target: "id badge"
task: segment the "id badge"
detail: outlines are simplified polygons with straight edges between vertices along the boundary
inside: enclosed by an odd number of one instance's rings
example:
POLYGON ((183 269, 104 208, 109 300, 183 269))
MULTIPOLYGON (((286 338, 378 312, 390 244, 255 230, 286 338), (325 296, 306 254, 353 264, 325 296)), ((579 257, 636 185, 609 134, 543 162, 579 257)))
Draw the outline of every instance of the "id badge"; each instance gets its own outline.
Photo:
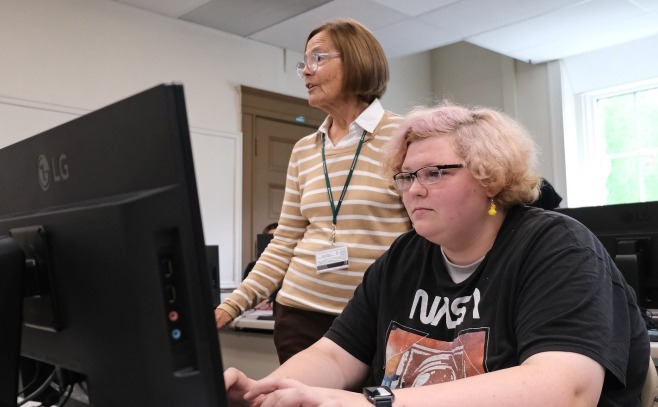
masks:
POLYGON ((318 273, 321 273, 334 270, 345 269, 348 265, 348 248, 344 245, 335 245, 330 248, 316 253, 316 268, 318 273))

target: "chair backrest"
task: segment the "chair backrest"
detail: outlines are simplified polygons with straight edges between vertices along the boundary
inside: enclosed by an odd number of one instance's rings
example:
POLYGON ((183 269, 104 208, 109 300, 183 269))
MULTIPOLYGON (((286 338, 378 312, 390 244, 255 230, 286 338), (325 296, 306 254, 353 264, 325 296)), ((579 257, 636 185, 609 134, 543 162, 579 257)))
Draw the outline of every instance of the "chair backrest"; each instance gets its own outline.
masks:
POLYGON ((653 407, 655 399, 658 394, 658 374, 653 360, 650 356, 650 363, 646 378, 645 383, 642 390, 641 399, 642 403, 642 407, 653 407))

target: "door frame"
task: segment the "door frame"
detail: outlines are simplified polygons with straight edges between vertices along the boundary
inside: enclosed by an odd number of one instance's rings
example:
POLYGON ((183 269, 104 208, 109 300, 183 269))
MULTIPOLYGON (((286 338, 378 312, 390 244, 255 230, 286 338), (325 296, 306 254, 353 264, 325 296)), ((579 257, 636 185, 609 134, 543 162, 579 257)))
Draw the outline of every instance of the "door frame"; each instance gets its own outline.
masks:
POLYGON ((242 270, 255 256, 255 249, 254 244, 257 234, 264 225, 254 225, 253 218, 253 209, 254 179, 256 175, 254 158, 257 153, 256 119, 260 117, 287 122, 291 124, 302 123, 313 126, 318 127, 326 117, 326 113, 309 106, 306 99, 299 98, 245 86, 241 86, 242 131, 243 135, 242 162, 242 243, 242 270))

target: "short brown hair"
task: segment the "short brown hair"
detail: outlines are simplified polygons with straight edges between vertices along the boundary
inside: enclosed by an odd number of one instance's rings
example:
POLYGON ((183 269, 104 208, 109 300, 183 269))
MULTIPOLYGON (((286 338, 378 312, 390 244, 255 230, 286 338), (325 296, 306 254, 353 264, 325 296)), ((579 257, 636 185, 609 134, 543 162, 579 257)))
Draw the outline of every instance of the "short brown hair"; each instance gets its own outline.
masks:
POLYGON ((357 95, 360 100, 370 103, 376 98, 381 98, 385 92, 389 77, 389 70, 388 63, 381 45, 370 31, 363 25, 354 19, 346 18, 329 20, 313 30, 307 38, 306 45, 316 35, 321 32, 326 32, 335 44, 343 62, 345 71, 343 86, 343 92, 357 95))

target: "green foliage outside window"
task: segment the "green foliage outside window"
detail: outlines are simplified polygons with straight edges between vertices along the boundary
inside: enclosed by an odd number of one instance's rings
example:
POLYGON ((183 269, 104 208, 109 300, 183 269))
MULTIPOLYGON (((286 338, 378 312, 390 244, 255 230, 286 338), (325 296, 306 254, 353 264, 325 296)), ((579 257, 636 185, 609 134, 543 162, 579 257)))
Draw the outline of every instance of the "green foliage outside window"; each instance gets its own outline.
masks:
POLYGON ((605 155, 610 171, 606 179, 607 197, 607 204, 615 204, 637 202, 658 201, 658 88, 598 99, 599 120, 603 137, 605 141, 605 155))

